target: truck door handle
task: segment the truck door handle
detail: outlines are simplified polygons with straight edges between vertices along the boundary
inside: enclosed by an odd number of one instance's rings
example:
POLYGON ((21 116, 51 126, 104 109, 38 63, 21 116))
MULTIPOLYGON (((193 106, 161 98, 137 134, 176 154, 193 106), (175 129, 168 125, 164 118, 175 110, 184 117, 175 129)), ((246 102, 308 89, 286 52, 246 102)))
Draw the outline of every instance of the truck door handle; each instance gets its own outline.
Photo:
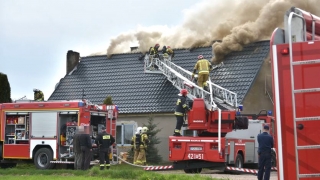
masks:
POLYGON ((250 136, 250 138, 254 138, 254 136, 250 136))

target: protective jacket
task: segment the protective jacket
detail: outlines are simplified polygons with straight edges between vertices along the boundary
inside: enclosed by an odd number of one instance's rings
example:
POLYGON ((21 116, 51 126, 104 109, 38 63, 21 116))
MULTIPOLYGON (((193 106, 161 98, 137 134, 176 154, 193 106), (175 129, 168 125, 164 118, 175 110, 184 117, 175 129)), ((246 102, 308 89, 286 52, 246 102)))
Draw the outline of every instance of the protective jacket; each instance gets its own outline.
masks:
POLYGON ((146 149, 148 145, 149 141, 148 136, 146 133, 142 133, 141 136, 141 141, 140 148, 145 148, 146 149))
POLYGON ((195 71, 198 70, 198 74, 209 74, 209 70, 211 70, 212 66, 210 62, 206 59, 202 59, 198 60, 194 67, 194 71, 193 73, 197 72, 195 71))
POLYGON ((95 140, 96 144, 98 145, 100 149, 108 149, 115 141, 114 137, 106 132, 105 131, 100 133, 99 133, 96 139, 95 140))
POLYGON ((44 95, 42 91, 37 91, 35 92, 34 93, 34 100, 37 101, 44 101, 44 95))
POLYGON ((174 57, 174 52, 171 48, 167 48, 166 53, 172 57, 174 57))
POLYGON ((186 103, 186 97, 182 96, 179 96, 179 97, 176 103, 176 109, 174 114, 178 116, 183 116, 185 114, 186 110, 188 110, 189 109, 186 103))
POLYGON ((142 143, 141 138, 142 140, 141 135, 142 134, 138 133, 136 134, 132 137, 131 145, 133 146, 134 150, 135 149, 139 148, 142 143))
POLYGON ((150 55, 154 55, 158 54, 158 49, 154 47, 153 46, 150 50, 150 55))

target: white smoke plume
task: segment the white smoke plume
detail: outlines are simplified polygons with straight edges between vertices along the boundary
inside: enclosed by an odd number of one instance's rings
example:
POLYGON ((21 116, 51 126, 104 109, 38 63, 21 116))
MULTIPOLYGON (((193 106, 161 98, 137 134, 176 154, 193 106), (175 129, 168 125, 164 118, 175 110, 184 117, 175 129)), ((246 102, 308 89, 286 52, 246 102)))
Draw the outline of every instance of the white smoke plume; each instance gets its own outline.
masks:
POLYGON ((231 51, 240 51, 244 45, 257 41, 265 39, 269 39, 272 32, 276 27, 282 26, 285 12, 291 7, 294 6, 310 12, 316 15, 320 15, 320 6, 317 6, 317 0, 233 0, 213 1, 209 0, 198 4, 191 10, 186 10, 184 22, 180 25, 173 27, 162 26, 150 27, 138 27, 136 30, 121 34, 112 40, 107 50, 108 57, 116 53, 122 53, 129 52, 130 44, 138 44, 139 50, 143 53, 147 52, 149 48, 157 43, 162 47, 164 45, 169 45, 174 48, 191 48, 211 45, 214 40, 222 40, 222 42, 215 42, 212 46, 215 56, 212 60, 216 62, 222 61, 224 56, 231 51))

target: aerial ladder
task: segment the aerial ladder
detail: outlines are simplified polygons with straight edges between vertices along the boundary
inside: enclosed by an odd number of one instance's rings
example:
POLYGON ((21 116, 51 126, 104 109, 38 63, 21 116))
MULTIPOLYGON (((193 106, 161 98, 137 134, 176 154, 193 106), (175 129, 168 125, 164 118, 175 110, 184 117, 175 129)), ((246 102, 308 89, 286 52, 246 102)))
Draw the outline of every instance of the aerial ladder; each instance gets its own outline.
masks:
MULTIPOLYGON (((183 89, 187 89, 188 93, 187 97, 192 100, 196 98, 203 98, 205 102, 206 108, 209 110, 215 110, 219 109, 232 110, 238 108, 237 99, 237 94, 222 87, 212 82, 210 78, 207 82, 208 87, 208 91, 199 86, 191 80, 192 78, 192 72, 189 71, 177 65, 172 62, 170 57, 164 57, 162 58, 158 56, 156 57, 146 54, 144 59, 145 63, 144 69, 145 73, 157 73, 162 74, 166 76, 168 81, 169 81, 179 90, 183 89)), ((220 63, 212 68, 215 69, 221 67, 224 63, 220 63)))

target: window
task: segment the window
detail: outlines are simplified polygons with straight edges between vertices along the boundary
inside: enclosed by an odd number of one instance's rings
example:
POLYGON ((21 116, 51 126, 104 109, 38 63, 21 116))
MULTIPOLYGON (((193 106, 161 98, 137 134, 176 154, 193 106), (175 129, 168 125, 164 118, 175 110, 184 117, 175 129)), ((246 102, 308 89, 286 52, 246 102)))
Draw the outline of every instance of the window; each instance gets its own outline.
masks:
POLYGON ((116 143, 119 145, 131 145, 131 141, 132 137, 134 134, 134 124, 118 124, 116 130, 116 143))

